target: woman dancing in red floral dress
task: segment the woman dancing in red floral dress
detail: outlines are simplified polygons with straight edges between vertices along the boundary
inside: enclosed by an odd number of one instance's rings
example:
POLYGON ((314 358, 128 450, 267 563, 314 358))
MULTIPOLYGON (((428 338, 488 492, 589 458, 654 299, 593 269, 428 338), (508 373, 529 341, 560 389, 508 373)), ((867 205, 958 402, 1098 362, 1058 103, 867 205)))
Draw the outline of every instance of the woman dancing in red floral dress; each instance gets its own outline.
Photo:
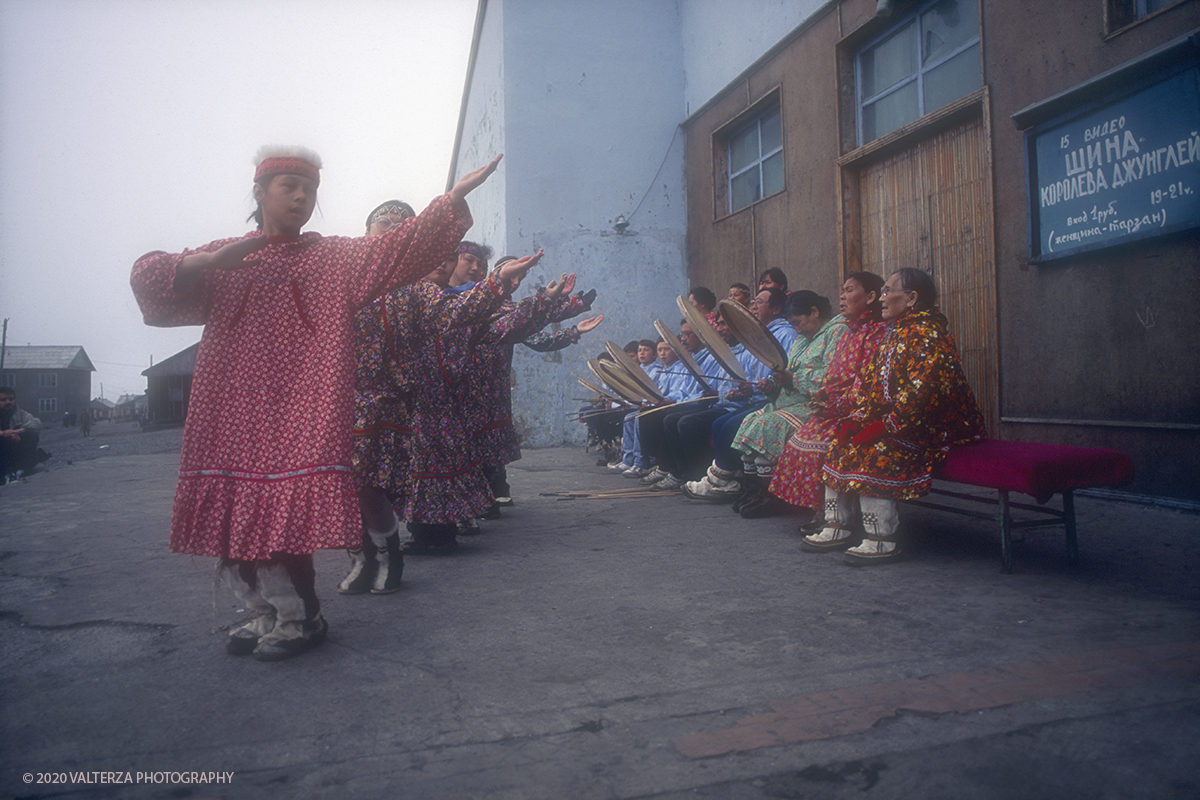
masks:
POLYGON ((353 323, 356 310, 385 291, 417 280, 453 250, 472 222, 464 198, 496 169, 500 158, 466 176, 420 215, 375 238, 324 237, 300 232, 313 213, 319 181, 320 158, 306 148, 261 149, 257 158, 253 190, 259 229, 239 238, 219 240, 178 254, 151 252, 135 262, 131 282, 147 325, 205 325, 196 364, 171 527, 171 551, 219 558, 218 571, 257 616, 232 631, 226 650, 270 661, 290 657, 321 643, 327 629, 315 591, 312 552, 324 548, 347 548, 359 542, 359 510, 350 472, 354 356, 353 323))

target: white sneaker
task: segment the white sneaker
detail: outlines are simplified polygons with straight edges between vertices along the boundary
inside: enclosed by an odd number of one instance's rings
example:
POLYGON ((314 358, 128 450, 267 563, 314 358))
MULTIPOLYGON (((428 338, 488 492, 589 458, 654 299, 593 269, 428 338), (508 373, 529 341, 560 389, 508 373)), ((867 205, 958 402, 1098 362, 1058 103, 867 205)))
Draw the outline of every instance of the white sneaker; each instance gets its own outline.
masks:
POLYGON ((635 465, 626 469, 621 473, 626 477, 639 479, 648 476, 652 470, 646 468, 638 467, 635 465))
POLYGON ((653 484, 652 489, 656 491, 679 491, 683 486, 685 481, 668 473, 667 476, 653 484))
POLYGON ((630 466, 624 463, 623 459, 618 459, 609 463, 606 467, 610 470, 618 472, 622 472, 630 466))
POLYGON ((669 473, 656 466, 650 473, 639 480, 640 485, 652 485, 657 483, 668 477, 669 473))

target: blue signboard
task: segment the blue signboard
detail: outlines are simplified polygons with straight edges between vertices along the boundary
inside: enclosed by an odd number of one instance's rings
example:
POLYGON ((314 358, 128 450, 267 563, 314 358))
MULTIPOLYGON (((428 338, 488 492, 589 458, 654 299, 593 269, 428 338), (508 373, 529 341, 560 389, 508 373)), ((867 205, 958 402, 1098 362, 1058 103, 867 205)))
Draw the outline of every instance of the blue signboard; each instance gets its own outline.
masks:
POLYGON ((1132 92, 1036 127, 1027 133, 1031 191, 1030 242, 1031 260, 1044 261, 1147 237, 1200 226, 1200 71, 1193 65, 1132 92))

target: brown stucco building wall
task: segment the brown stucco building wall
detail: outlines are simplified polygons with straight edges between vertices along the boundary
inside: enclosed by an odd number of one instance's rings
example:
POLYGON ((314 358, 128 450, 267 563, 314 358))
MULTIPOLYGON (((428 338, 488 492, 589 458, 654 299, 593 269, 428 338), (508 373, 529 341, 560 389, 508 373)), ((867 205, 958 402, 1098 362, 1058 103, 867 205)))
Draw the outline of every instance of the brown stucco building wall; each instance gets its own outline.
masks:
POLYGON ((1009 115, 1130 61, 1200 25, 1200 2, 1185 2, 1106 38, 1103 2, 1038 3, 984 2, 984 73, 993 95, 997 270, 1000 310, 1001 437, 1120 449, 1133 455, 1139 471, 1133 491, 1200 500, 1200 431, 1183 427, 1200 425, 1200 234, 1197 230, 1037 265, 1028 261, 1024 139, 1009 115))
MULTIPOLYGON (((1114 34, 1106 33, 1105 0, 1047 3, 1036 0, 983 1, 981 9, 983 87, 972 113, 983 113, 991 170, 995 288, 992 434, 1001 438, 1117 448, 1134 456, 1138 474, 1130 492, 1200 500, 1200 291, 1200 234, 1196 230, 1039 265, 1030 263, 1028 252, 1025 143, 1010 115, 1121 65, 1200 25, 1200 0, 1189 0, 1114 34)), ((788 273, 792 288, 809 288, 835 299, 844 272, 856 268, 854 229, 849 226, 845 244, 839 242, 847 184, 836 160, 854 146, 844 138, 855 107, 845 102, 846 52, 890 23, 873 18, 876 0, 848 0, 827 5, 685 124, 688 203, 688 266, 691 285, 707 285, 721 296, 733 280, 752 284, 761 271, 776 266, 788 273), (773 91, 778 91, 783 117, 786 190, 729 216, 715 212, 714 136, 773 91)), ((897 17, 915 4, 897 2, 897 17)))
POLYGON ((724 92, 716 101, 693 116, 687 125, 686 179, 688 190, 688 231, 687 250, 690 284, 708 286, 722 298, 733 281, 754 286, 759 273, 777 266, 788 275, 791 288, 811 288, 829 296, 840 283, 837 252, 834 160, 838 152, 837 85, 834 70, 834 50, 839 34, 837 6, 828 6, 780 49, 724 92), (782 108, 786 190, 732 214, 716 213, 712 132, 726 126, 763 97, 778 89, 782 108))

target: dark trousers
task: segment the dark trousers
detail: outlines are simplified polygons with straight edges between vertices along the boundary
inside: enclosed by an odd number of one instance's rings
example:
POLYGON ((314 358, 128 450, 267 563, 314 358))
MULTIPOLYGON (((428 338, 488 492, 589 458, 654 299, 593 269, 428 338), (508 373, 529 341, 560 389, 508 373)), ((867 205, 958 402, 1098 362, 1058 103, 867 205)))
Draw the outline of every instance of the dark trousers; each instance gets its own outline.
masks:
POLYGON ((408 523, 407 528, 414 541, 422 544, 437 545, 446 545, 456 541, 457 527, 455 523, 408 523))
POLYGON ((500 466, 489 467, 484 469, 484 474, 494 497, 507 497, 511 496, 511 489, 507 479, 506 465, 498 465, 500 466))
POLYGON ((672 452, 678 471, 673 473, 678 477, 689 480, 700 479, 710 460, 712 427, 715 422, 731 412, 728 408, 717 406, 701 411, 688 413, 680 417, 673 428, 667 428, 665 434, 668 447, 672 452))
POLYGON ((20 434, 20 439, 17 443, 4 438, 0 438, 0 484, 6 478, 9 473, 21 470, 27 472, 32 471, 36 464, 40 433, 36 431, 25 431, 20 434))
POLYGON ((765 406, 765 403, 759 403, 732 413, 714 422, 711 430, 714 449, 714 461, 721 469, 735 471, 741 467, 742 460, 740 452, 733 449, 732 444, 743 421, 750 415, 765 406))
POLYGON ((694 412, 690 411, 683 412, 673 411, 669 407, 640 417, 638 433, 643 455, 657 460, 660 469, 679 477, 679 466, 674 457, 674 453, 668 444, 668 431, 676 431, 680 420, 694 412))

